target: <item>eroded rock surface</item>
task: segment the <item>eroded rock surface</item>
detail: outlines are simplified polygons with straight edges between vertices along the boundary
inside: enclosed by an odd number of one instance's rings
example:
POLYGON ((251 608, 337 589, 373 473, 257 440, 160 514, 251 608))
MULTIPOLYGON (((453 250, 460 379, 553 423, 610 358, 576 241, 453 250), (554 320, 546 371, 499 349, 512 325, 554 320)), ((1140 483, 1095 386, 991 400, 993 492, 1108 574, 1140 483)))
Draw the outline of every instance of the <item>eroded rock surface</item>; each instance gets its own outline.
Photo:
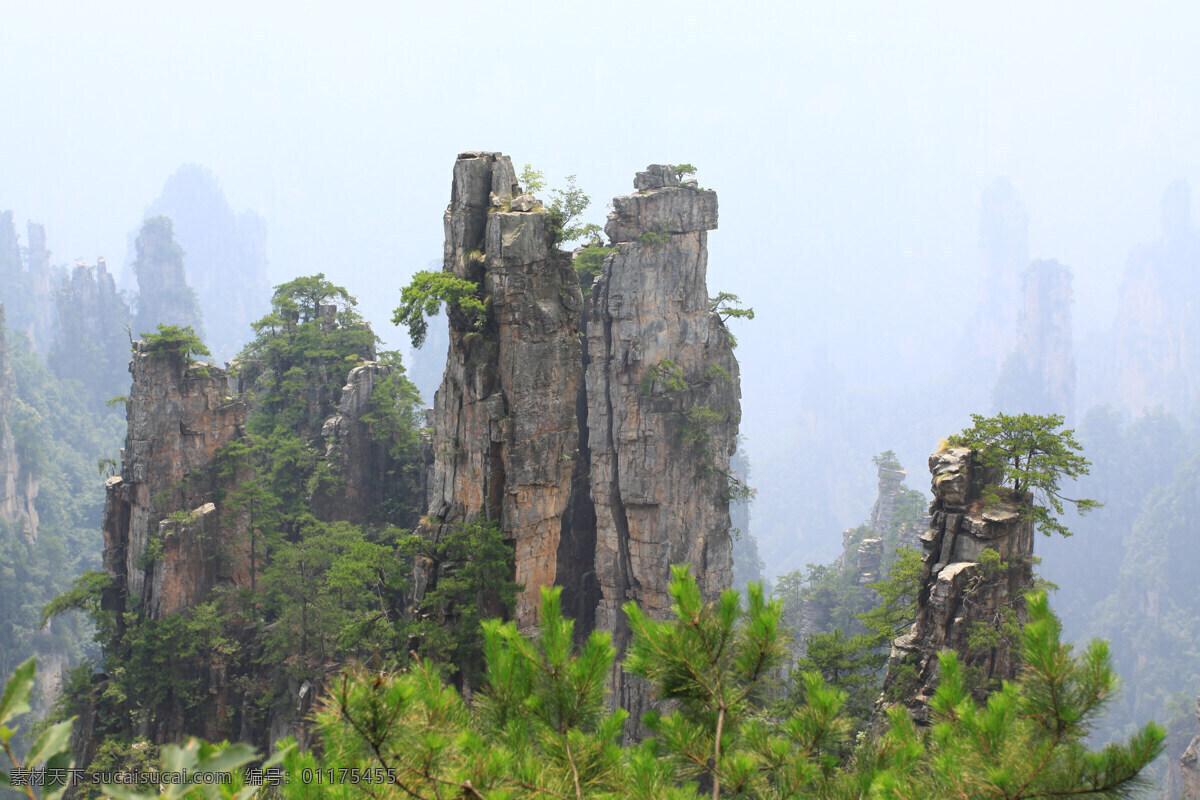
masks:
POLYGON ((951 448, 932 454, 929 460, 934 497, 930 530, 921 538, 924 546, 924 585, 918 596, 918 616, 910 632, 894 641, 883 697, 901 697, 920 723, 928 720, 927 705, 938 683, 937 653, 946 648, 957 651, 964 666, 974 671, 976 690, 982 697, 991 681, 1015 679, 1018 666, 1013 646, 1001 637, 995 647, 971 648, 970 637, 982 627, 995 630, 1007 619, 1024 622, 1023 593, 1032 588, 1033 524, 1027 513, 1029 499, 996 487, 997 499, 990 502, 984 495, 985 487, 997 485, 998 474, 979 465, 968 448, 951 448), (998 559, 984 557, 984 550, 994 551, 998 559))
POLYGON ((4 307, 0 304, 0 534, 20 536, 28 540, 36 539, 39 519, 35 503, 39 490, 38 478, 27 465, 23 465, 19 456, 19 447, 9 423, 10 416, 17 401, 14 378, 9 362, 7 335, 5 326, 6 318, 4 307))
POLYGON ((177 350, 150 350, 144 342, 137 342, 130 366, 133 382, 127 405, 128 428, 120 475, 108 480, 103 524, 105 570, 116 579, 105 606, 119 611, 139 609, 153 619, 179 612, 205 600, 213 587, 223 580, 234 582, 245 567, 236 556, 242 546, 236 521, 228 519, 221 528, 213 504, 213 459, 219 449, 242 436, 248 407, 242 398, 230 395, 228 375, 216 366, 185 363, 177 350))
POLYGON ((313 498, 314 515, 323 520, 340 520, 360 524, 376 517, 385 496, 385 482, 393 465, 387 443, 373 436, 369 424, 362 419, 371 412, 372 396, 380 380, 393 372, 391 366, 367 361, 350 371, 333 415, 326 419, 321 429, 321 437, 325 444, 325 460, 342 482, 338 491, 331 494, 317 493, 313 498))
POLYGON ((1074 415, 1076 376, 1071 320, 1072 278, 1071 271, 1054 260, 1037 260, 1024 272, 1024 298, 1017 328, 1016 348, 1005 362, 993 394, 998 410, 1013 413, 1061 414, 1070 422, 1074 415))
MULTIPOLYGON (((711 601, 732 582, 729 504, 729 460, 735 449, 740 413, 738 368, 727 329, 708 305, 706 231, 716 227, 716 193, 678 185, 672 167, 655 165, 637 177, 638 194, 615 198, 605 231, 616 245, 592 291, 587 328, 587 420, 591 467, 591 493, 596 515, 596 571, 602 595, 596 614, 596 627, 612 631, 619 651, 627 644, 629 634, 622 604, 633 599, 655 619, 669 617, 671 602, 667 592, 671 565, 689 563, 704 596, 711 601)), ((643 707, 643 691, 618 669, 613 673, 617 701, 637 718, 643 707)))
MULTIPOLYGON (((1197 735, 1191 742, 1179 762, 1179 777, 1178 796, 1185 800, 1200 800, 1200 735, 1197 735)), ((1197 719, 1200 720, 1200 698, 1198 698, 1196 708, 1197 719)), ((1171 798, 1175 795, 1167 795, 1171 798)))
POLYGON ((583 370, 579 333, 582 297, 570 260, 553 246, 548 215, 542 205, 519 193, 510 158, 499 153, 462 153, 455 164, 451 203, 445 214, 444 270, 480 284, 490 301, 485 320, 471 320, 453 308, 450 312, 450 344, 443 381, 436 395, 433 416, 433 472, 430 489, 428 536, 442 536, 450 525, 495 520, 516 550, 516 580, 526 588, 519 598, 515 617, 522 630, 534 626, 541 588, 579 578, 559 570, 559 549, 578 550, 573 522, 569 509, 582 462, 577 404, 583 370))

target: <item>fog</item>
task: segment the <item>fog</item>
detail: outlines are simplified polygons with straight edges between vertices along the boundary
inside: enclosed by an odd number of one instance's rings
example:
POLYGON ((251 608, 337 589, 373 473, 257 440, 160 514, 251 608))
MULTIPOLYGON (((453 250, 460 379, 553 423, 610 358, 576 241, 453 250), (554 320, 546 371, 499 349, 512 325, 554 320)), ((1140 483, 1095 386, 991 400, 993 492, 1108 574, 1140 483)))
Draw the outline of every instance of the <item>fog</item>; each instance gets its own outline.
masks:
MULTIPOLYGON (((451 165, 459 150, 496 149, 544 170, 554 186, 573 173, 593 198, 592 217, 602 222, 607 197, 630 192, 633 172, 652 162, 695 163, 700 182, 720 195, 720 229, 710 235, 710 289, 737 292, 758 316, 739 327, 745 442, 760 489, 754 512, 778 541, 793 521, 775 512, 815 489, 779 479, 781 463, 847 465, 847 496, 830 501, 837 525, 857 524, 874 486, 869 454, 894 447, 909 470, 911 486, 925 488, 923 455, 965 419, 927 414, 926 429, 888 434, 889 419, 874 420, 849 454, 794 452, 802 399, 831 367, 850 393, 927 395, 936 406, 978 303, 980 197, 998 177, 1008 178, 1027 213, 1030 258, 1056 258, 1074 272, 1074 333, 1080 343, 1112 327, 1123 267, 1130 248, 1159 236, 1160 194, 1176 178, 1200 187, 1200 59, 1195 50, 1200 17, 1184 2, 1115 10, 1092 4, 1005 3, 985 10, 944 5, 700 3, 338 5, 217 4, 63 3, 9 7, 0 34, 3 157, 0 161, 0 206, 46 226, 54 263, 104 256, 123 264, 131 232, 181 164, 201 164, 215 173, 232 207, 264 217, 271 282, 320 271, 349 287, 380 334, 397 347, 406 337, 387 321, 405 278, 439 256, 451 165)), ((768 573, 826 557, 838 547, 839 528, 817 533, 809 520, 793 520, 807 546, 779 546, 768 573)))

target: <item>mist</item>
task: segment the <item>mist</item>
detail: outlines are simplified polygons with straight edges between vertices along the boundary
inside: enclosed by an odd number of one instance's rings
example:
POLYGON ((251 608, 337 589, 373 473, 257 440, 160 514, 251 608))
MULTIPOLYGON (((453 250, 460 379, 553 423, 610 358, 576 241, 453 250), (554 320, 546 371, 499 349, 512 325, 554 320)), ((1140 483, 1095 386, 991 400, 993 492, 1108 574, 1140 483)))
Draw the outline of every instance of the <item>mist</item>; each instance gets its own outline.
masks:
MULTIPOLYGON (((592 200, 587 220, 603 224, 609 198, 632 191, 631 175, 651 163, 695 164, 700 185, 720 193, 720 224, 709 236, 709 288, 738 294, 756 318, 734 323, 741 372, 743 448, 757 492, 748 522, 771 578, 839 554, 842 529, 862 523, 876 494, 874 454, 894 449, 913 489, 927 490, 926 458, 942 438, 995 409, 1004 360, 1020 349, 1024 270, 1035 260, 1055 260, 1069 271, 1067 339, 1072 395, 1038 411, 1061 413, 1087 436, 1087 412, 1109 403, 1112 426, 1128 426, 1159 407, 1176 415, 1190 437, 1197 407, 1190 361, 1173 364, 1170 380, 1145 377, 1139 397, 1112 364, 1155 360, 1155 343, 1192 330, 1198 251, 1191 244, 1197 219, 1185 196, 1200 186, 1200 14, 1179 1, 1130 7, 1014 2, 984 8, 938 4, 667 3, 342 5, 61 3, 8 7, 0 34, 0 210, 12 209, 23 246, 26 220, 44 224, 53 265, 106 258, 121 287, 133 288, 134 237, 146 216, 173 215, 191 282, 222 337, 217 354, 227 360, 251 334, 245 324, 268 311, 268 286, 319 271, 348 289, 385 345, 404 350, 429 405, 446 345, 435 333, 416 356, 390 315, 409 276, 440 258, 451 168, 459 151, 496 150, 544 171, 551 187, 573 175, 592 200), (218 245, 188 244, 187 202, 172 194, 169 180, 185 166, 210 183, 211 213, 253 244, 244 263, 218 245), (1144 330, 1148 356, 1120 332, 1157 314, 1134 307, 1140 268, 1158 276, 1178 326, 1144 330), (234 317, 218 315, 220 288, 244 271, 249 289, 234 317), (1154 387, 1187 384, 1169 398, 1154 387)), ((1118 466, 1099 470, 1124 526, 1093 537, 1117 578, 1126 536, 1153 490, 1169 485, 1190 451, 1172 454, 1159 480, 1124 499, 1118 466)), ((1089 544, 1080 536, 1048 546, 1046 573, 1062 583, 1072 633, 1106 633, 1087 618, 1089 576, 1073 567, 1089 544)))

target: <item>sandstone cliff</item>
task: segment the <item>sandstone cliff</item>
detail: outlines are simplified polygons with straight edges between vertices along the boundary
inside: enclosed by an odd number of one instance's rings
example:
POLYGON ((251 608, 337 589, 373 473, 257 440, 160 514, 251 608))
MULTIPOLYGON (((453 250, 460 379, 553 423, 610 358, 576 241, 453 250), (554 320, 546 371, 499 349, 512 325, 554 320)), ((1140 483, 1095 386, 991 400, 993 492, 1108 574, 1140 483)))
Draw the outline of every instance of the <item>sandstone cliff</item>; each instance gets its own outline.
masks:
POLYGON ((39 480, 27 464, 22 464, 19 451, 20 446, 10 425, 10 417, 15 405, 21 403, 16 397, 16 386, 9 362, 5 307, 0 304, 0 538, 7 536, 19 536, 31 541, 37 538, 38 516, 35 503, 39 490, 39 480))
MULTIPOLYGON (((1168 800, 1174 800, 1179 797, 1183 800, 1200 800, 1200 735, 1197 735, 1191 742, 1179 762, 1177 784, 1173 788, 1175 792, 1169 792, 1167 796, 1168 800)), ((1196 705, 1196 716, 1200 721, 1200 697, 1196 705)))
POLYGON ((977 312, 968 331, 969 344, 967 349, 974 374, 987 386, 994 381, 1009 350, 1020 312, 1021 275, 1029 264, 1028 243, 1028 215, 1013 186, 1002 177, 988 187, 982 195, 979 235, 980 261, 977 312))
POLYGON ((1015 678, 1018 666, 1012 644, 1002 634, 1005 621, 1024 622, 1022 593, 1032 588, 1033 524, 1024 512, 1029 500, 1001 490, 997 501, 984 500, 984 487, 995 484, 998 476, 977 464, 970 449, 952 448, 934 453, 929 460, 934 496, 931 527, 924 537, 924 584, 918 596, 918 616, 910 632, 894 641, 884 685, 884 698, 902 698, 919 722, 928 721, 927 705, 938 683, 937 653, 946 648, 957 651, 981 698, 994 681, 1015 678), (988 558, 983 551, 992 550, 999 558, 988 558))
POLYGON ((138 611, 155 620, 186 609, 206 599, 212 588, 222 581, 233 583, 236 574, 245 569, 238 556, 242 531, 220 529, 212 495, 216 487, 213 459, 219 449, 243 436, 247 410, 244 399, 230 395, 228 375, 214 366, 186 362, 178 350, 149 348, 144 342, 137 342, 130 365, 133 381, 126 407, 128 427, 120 474, 108 480, 103 526, 105 571, 116 580, 105 604, 111 610, 138 611))
POLYGON ((46 231, 41 223, 27 222, 27 252, 28 272, 32 291, 31 306, 26 331, 35 350, 44 354, 51 344, 57 312, 55 301, 55 288, 62 278, 62 268, 53 268, 50 263, 50 252, 47 248, 46 231))
MULTIPOLYGON (((486 319, 473 322, 452 308, 450 315, 450 342, 445 373, 436 396, 432 418, 434 458, 429 503, 429 536, 440 537, 449 525, 495 520, 516 549, 516 580, 526 587, 518 599, 516 620, 524 630, 534 625, 541 587, 562 584, 578 592, 582 576, 570 571, 578 562, 560 562, 559 553, 586 550, 577 539, 590 533, 574 529, 576 520, 587 515, 572 513, 572 486, 578 484, 581 460, 577 403, 583 368, 579 337, 582 296, 568 256, 554 248, 548 214, 537 200, 519 193, 510 159, 498 153, 462 153, 455 164, 451 202, 445 214, 445 271, 480 284, 489 301, 486 319)), ((567 608, 579 605, 568 597, 567 608)))
POLYGON ((159 216, 145 220, 136 241, 137 259, 133 265, 139 288, 138 311, 133 334, 153 333, 158 323, 182 327, 189 326, 200 333, 200 313, 195 294, 187 282, 184 264, 184 251, 175 240, 172 220, 159 216))
POLYGON ((1037 260, 1024 272, 1024 297, 1018 324, 1015 349, 1005 363, 993 392, 994 404, 999 411, 1010 413, 1060 414, 1066 418, 1069 426, 1074 415, 1076 376, 1071 323, 1071 271, 1054 260, 1037 260))
POLYGON ((27 228, 28 240, 24 255, 14 223, 12 211, 2 211, 0 215, 0 302, 6 306, 10 328, 25 334, 35 352, 44 354, 49 346, 52 335, 54 316, 54 289, 62 271, 50 266, 44 226, 30 222, 27 228))
MULTIPOLYGON (((587 421, 591 468, 591 493, 596 515, 596 571, 602 595, 596 614, 596 627, 614 632, 614 642, 621 651, 630 637, 622 605, 633 599, 654 618, 669 617, 671 602, 667 591, 670 565, 689 563, 705 598, 711 600, 732 583, 729 506, 729 460, 735 448, 740 412, 738 368, 728 331, 708 305, 706 232, 717 227, 716 193, 679 182, 673 168, 655 164, 635 178, 636 194, 615 198, 605 231, 616 248, 593 287, 587 325, 587 421)), ((638 719, 641 693, 618 668, 614 671, 615 698, 638 719)))
POLYGON ((393 372, 390 366, 370 361, 351 369, 333 414, 326 419, 321 429, 321 437, 325 445, 325 460, 341 480, 343 488, 332 495, 320 494, 313 497, 314 514, 320 519, 328 521, 339 520, 359 524, 376 519, 385 500, 392 461, 387 443, 371 435, 370 426, 362 419, 371 412, 372 395, 380 380, 393 372))
MULTIPOLYGON (((137 625, 136 631, 178 630, 178 614, 192 620, 199 607, 225 595, 219 589, 253 590, 265 570, 263 524, 244 495, 262 481, 247 428, 263 395, 248 390, 262 374, 263 364, 241 364, 238 376, 209 364, 190 363, 173 344, 137 341, 130 366, 133 382, 126 406, 128 430, 119 474, 108 480, 103 522, 103 566, 111 581, 102 598, 103 609, 115 613, 116 628, 108 647, 137 647, 124 638, 128 625, 137 625)), ((226 603, 219 636, 225 647, 171 659, 162 680, 173 689, 159 702, 142 704, 141 698, 129 698, 140 720, 132 735, 156 743, 179 740, 183 735, 240 739, 264 748, 283 735, 307 736, 302 719, 318 687, 300 677, 264 673, 261 660, 272 625, 263 625, 261 610, 250 615, 226 603), (268 690, 275 699, 267 709, 258 702, 268 690), (201 682, 208 691, 198 701, 194 686, 201 682)), ((370 424, 374 390, 393 370, 392 366, 367 360, 351 370, 341 389, 314 382, 295 387, 297 443, 338 490, 324 494, 292 463, 304 513, 325 521, 374 522, 388 504, 387 485, 396 466, 389 451, 390 438, 374 435, 370 424)), ((86 764, 101 737, 131 734, 104 716, 115 712, 104 705, 84 718, 76 742, 76 758, 86 764)), ((331 332, 339 323, 322 309, 321 323, 331 332)), ((308 533, 296 529, 291 535, 298 541, 308 533)), ((250 593, 258 609, 265 601, 250 593)), ((374 354, 369 346, 358 357, 374 354)))
POLYGON ((266 253, 266 224, 254 211, 235 212, 227 200, 215 175, 203 166, 188 164, 180 167, 164 183, 161 193, 148 207, 147 216, 163 215, 171 219, 178 242, 185 251, 189 284, 195 288, 199 305, 203 310, 207 344, 218 362, 231 360, 251 334, 250 325, 268 310, 271 290, 266 253))
POLYGON ((132 321, 129 305, 118 291, 104 259, 100 258, 94 267, 79 263, 69 277, 64 277, 56 293, 57 317, 54 341, 46 361, 57 376, 82 383, 93 407, 99 409, 109 398, 127 391, 126 367, 129 357, 129 341, 126 330, 132 321))
POLYGON ((1200 317, 1194 312, 1200 297, 1200 287, 1195 274, 1195 265, 1200 259, 1200 238, 1190 224, 1190 188, 1182 180, 1167 189, 1162 202, 1162 235, 1158 241, 1135 248, 1129 256, 1119 296, 1118 312, 1115 327, 1115 354, 1108 355, 1103 370, 1119 404, 1134 416, 1160 407, 1181 416, 1191 412, 1200 396, 1200 317))
MULTIPOLYGON (((605 230, 614 246, 593 286, 586 311, 571 258, 554 247, 552 218, 535 198, 521 194, 508 156, 470 151, 456 160, 450 205, 445 216, 445 271, 478 284, 489 303, 483 319, 471 319, 452 307, 446 370, 432 410, 431 474, 425 536, 439 538, 454 524, 495 520, 515 548, 516 580, 524 585, 515 617, 525 631, 536 622, 536 606, 542 586, 563 585, 565 609, 578 620, 577 634, 597 628, 613 631, 618 649, 626 645, 629 635, 621 605, 634 599, 657 618, 669 615, 669 565, 689 562, 710 600, 731 584, 730 467, 740 413, 738 370, 729 333, 708 304, 706 235, 717 222, 716 194, 679 181, 673 167, 656 165, 637 175, 634 194, 616 198, 605 230)), ((613 675, 618 702, 638 714, 644 706, 644 692, 629 687, 619 668, 613 675)), ((436 570, 425 569, 418 581, 436 580, 436 570)))

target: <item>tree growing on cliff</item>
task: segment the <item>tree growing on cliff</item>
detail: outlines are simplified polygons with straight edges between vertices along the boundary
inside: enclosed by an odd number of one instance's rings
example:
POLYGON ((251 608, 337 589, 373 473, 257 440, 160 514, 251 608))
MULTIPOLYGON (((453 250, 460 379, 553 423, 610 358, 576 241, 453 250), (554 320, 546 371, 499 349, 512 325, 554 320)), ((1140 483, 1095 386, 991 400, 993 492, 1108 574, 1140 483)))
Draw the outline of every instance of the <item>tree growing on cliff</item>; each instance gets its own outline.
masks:
MULTIPOLYGON (((949 438, 949 446, 971 448, 984 466, 1000 469, 1002 481, 1017 495, 1028 494, 1032 500, 1030 515, 1044 534, 1059 533, 1068 537, 1071 532, 1057 518, 1064 513, 1064 503, 1072 504, 1078 513, 1083 514, 1103 504, 1093 499, 1073 499, 1062 494, 1063 478, 1074 479, 1088 474, 1091 463, 1081 455, 1081 447, 1074 437, 1074 430, 1062 429, 1065 420, 1061 415, 999 414, 993 417, 972 414, 973 426, 949 438)), ((989 501, 997 498, 995 487, 987 487, 989 501)))
POLYGON ((427 318, 436 316, 444 303, 453 311, 461 315, 473 330, 481 327, 486 317, 487 301, 480 298, 480 286, 473 281, 459 278, 445 271, 422 271, 415 274, 409 284, 401 290, 401 304, 393 312, 392 324, 408 326, 412 346, 419 349, 424 343, 428 329, 427 318))
POLYGON ((185 364, 192 363, 194 355, 210 355, 211 353, 191 326, 178 327, 180 326, 159 324, 156 333, 142 333, 144 350, 153 357, 178 357, 185 364))

